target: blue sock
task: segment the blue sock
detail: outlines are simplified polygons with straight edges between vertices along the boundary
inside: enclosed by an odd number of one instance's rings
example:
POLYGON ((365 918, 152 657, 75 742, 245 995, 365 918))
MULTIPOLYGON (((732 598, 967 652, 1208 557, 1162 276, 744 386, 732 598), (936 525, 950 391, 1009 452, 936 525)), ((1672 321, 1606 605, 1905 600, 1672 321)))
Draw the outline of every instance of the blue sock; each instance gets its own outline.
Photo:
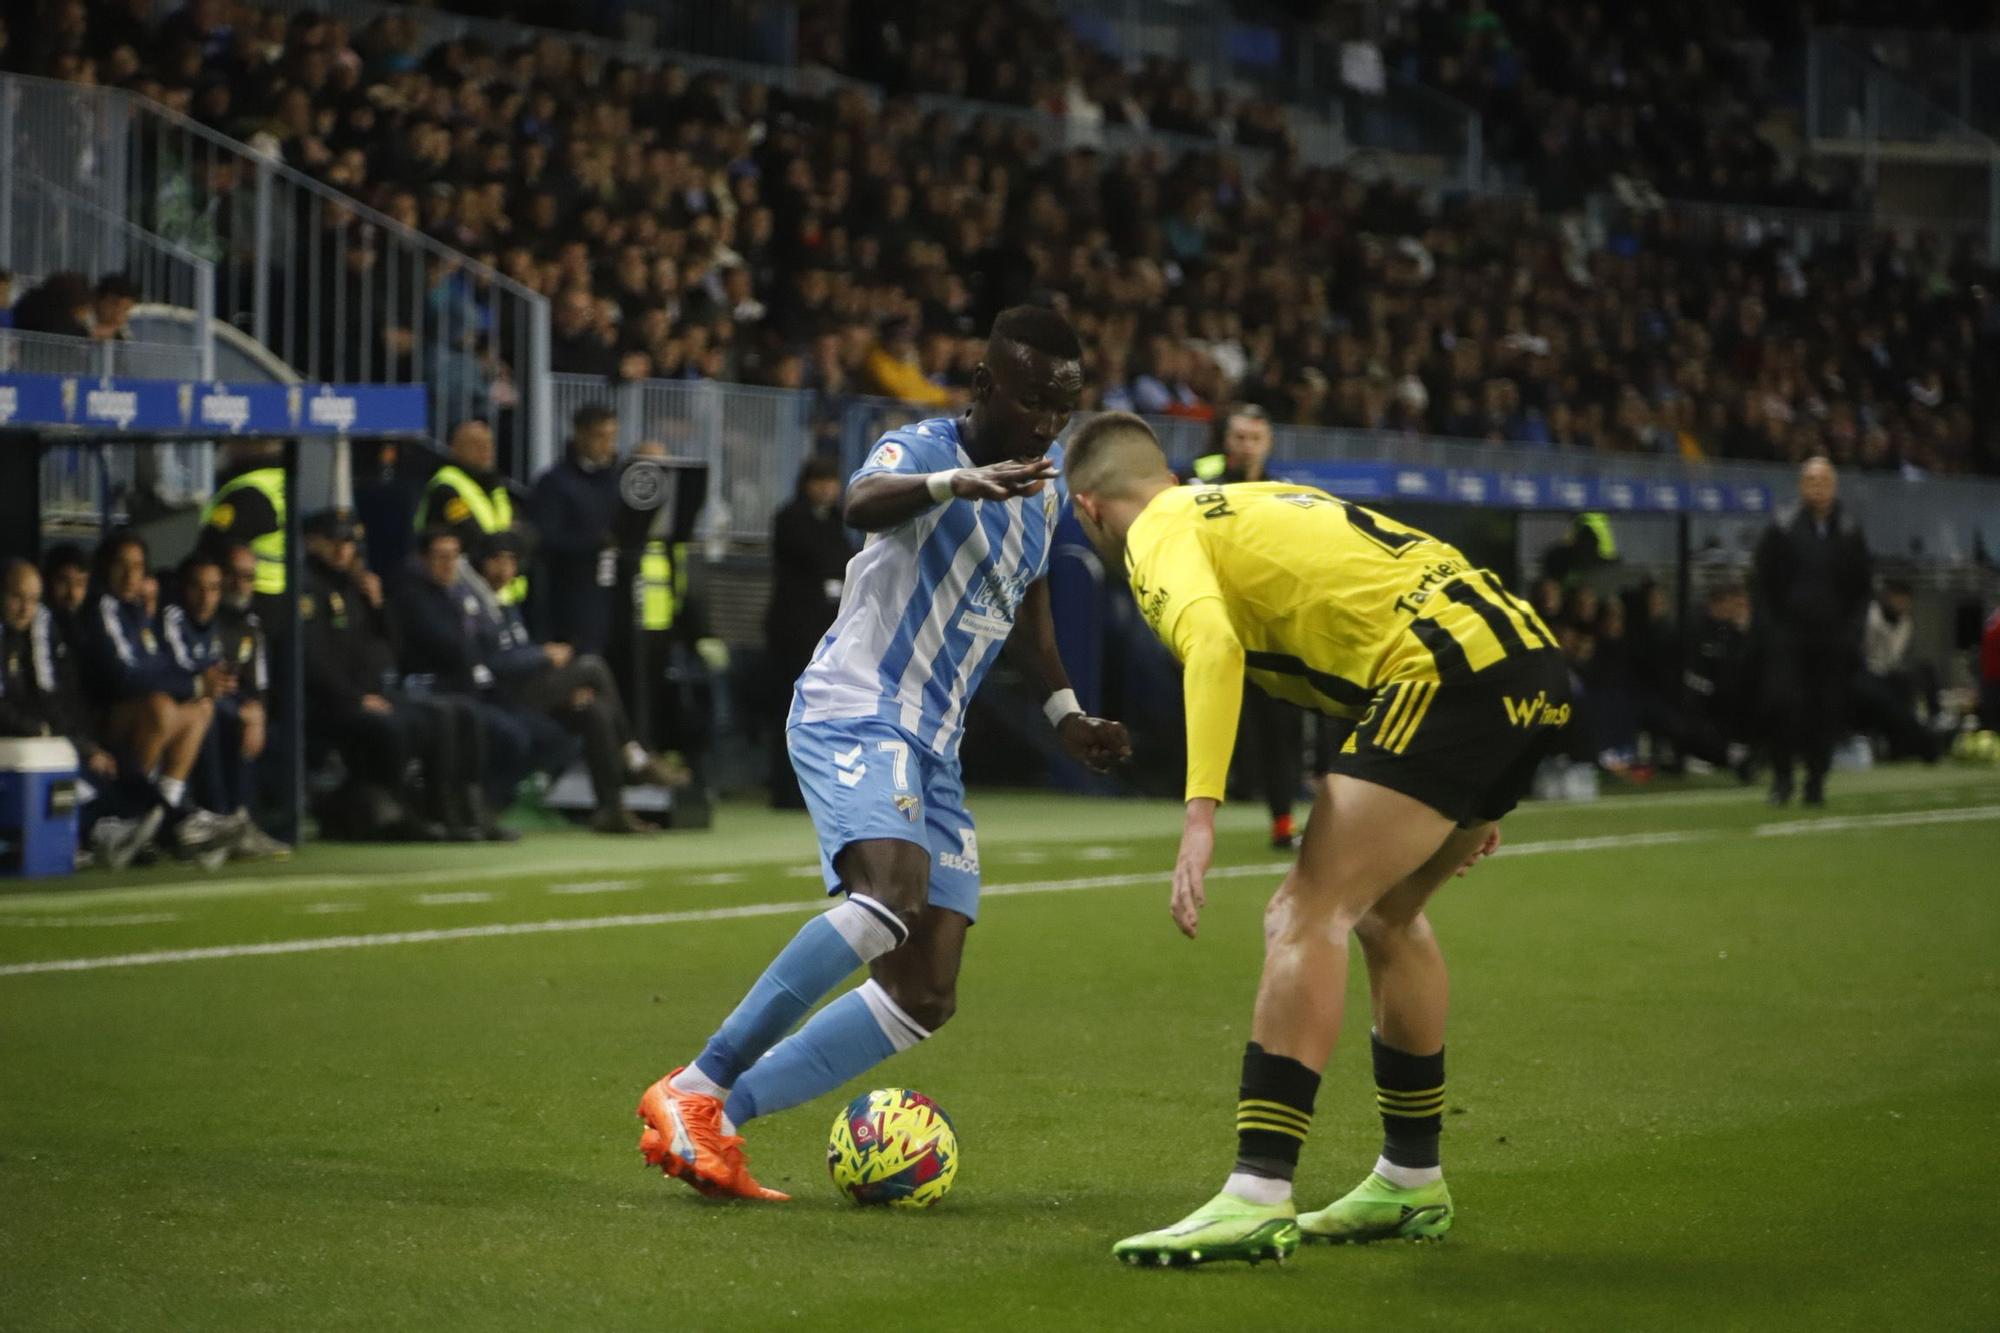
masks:
POLYGON ((852 894, 838 906, 806 923, 794 936, 708 1042, 694 1063, 701 1073, 721 1087, 728 1088, 824 996, 855 969, 899 945, 904 933, 893 915, 871 899, 852 894))
POLYGON ((800 1030, 759 1059, 737 1082, 725 1105, 725 1115, 736 1125, 804 1103, 827 1092, 929 1035, 895 1004, 873 979, 828 1004, 800 1030))

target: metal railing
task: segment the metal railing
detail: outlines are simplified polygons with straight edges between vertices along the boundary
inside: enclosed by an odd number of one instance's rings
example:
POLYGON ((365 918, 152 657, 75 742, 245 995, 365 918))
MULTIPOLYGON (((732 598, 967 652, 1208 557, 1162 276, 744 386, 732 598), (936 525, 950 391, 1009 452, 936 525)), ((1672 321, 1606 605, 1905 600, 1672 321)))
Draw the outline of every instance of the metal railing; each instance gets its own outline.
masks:
POLYGON ((477 417, 490 422, 515 469, 525 476, 548 459, 553 437, 543 392, 549 353, 548 301, 540 294, 285 164, 134 95, 17 76, 0 77, 0 136, 18 169, 0 172, 17 197, 30 176, 70 182, 72 194, 214 267, 215 315, 252 335, 308 380, 427 384, 434 430, 441 436, 460 420, 477 417))
POLYGON ((1885 162, 1905 171, 1922 171, 1928 178, 1918 187, 1984 224, 1988 254, 2000 254, 2000 144, 1908 83, 1874 54, 1851 47, 1840 30, 1815 30, 1808 43, 1806 126, 1813 151, 1859 158, 1868 183, 1875 184, 1885 162))
POLYGON ((1485 181, 1483 138, 1477 111, 1442 93, 1388 72, 1381 93, 1363 93, 1342 84, 1339 44, 1298 25, 1277 26, 1241 19, 1222 4, 1181 4, 1166 0, 1079 0, 1064 7, 1071 26, 1081 39, 1125 61, 1154 56, 1185 62, 1198 84, 1257 96, 1286 104, 1288 124, 1304 162, 1331 165, 1347 162, 1357 151, 1372 154, 1384 173, 1478 190, 1485 181))
POLYGON ((710 469, 708 498, 696 531, 709 542, 762 542, 768 537, 771 516, 793 490, 800 465, 813 445, 810 421, 815 395, 797 391, 688 380, 647 380, 610 383, 598 377, 559 374, 552 377, 553 401, 565 424, 578 409, 588 405, 608 407, 618 414, 620 448, 627 453, 645 442, 663 445, 668 455, 707 462, 710 469))
POLYGON ((207 378, 213 357, 201 347, 160 342, 83 337, 0 329, 0 371, 80 377, 166 379, 193 381, 207 378))
MULTIPOLYGON (((197 354, 191 378, 211 376, 216 272, 211 261, 143 228, 24 164, 19 153, 0 188, 0 263, 14 272, 16 300, 40 280, 61 273, 75 273, 91 281, 118 274, 132 282, 139 301, 187 309, 194 319, 190 344, 197 354)), ((139 374, 131 369, 105 373, 139 374)))
POLYGON ((1482 123, 1476 111, 1446 95, 1391 73, 1381 94, 1371 94, 1343 88, 1332 96, 1343 136, 1351 152, 1367 152, 1385 160, 1406 176, 1447 181, 1468 192, 1484 192, 1490 184, 1482 123))
POLYGON ((1929 102, 1989 137, 2000 137, 2000 33, 1832 28, 1826 34, 1851 51, 1864 54, 1929 102))

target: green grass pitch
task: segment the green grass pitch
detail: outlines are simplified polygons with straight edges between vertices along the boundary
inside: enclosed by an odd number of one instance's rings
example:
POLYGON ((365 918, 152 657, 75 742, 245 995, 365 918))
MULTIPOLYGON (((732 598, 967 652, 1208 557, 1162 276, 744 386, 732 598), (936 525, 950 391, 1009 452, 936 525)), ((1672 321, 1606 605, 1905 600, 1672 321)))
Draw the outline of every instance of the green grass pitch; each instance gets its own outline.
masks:
MULTIPOLYGON (((1750 792, 1700 791, 1522 810, 1506 827, 1512 850, 1446 890, 1434 912, 1454 973, 1446 1166, 1461 1212, 1446 1244, 1303 1251, 1288 1265, 1135 1272, 1108 1258, 1114 1238, 1172 1220, 1210 1195, 1230 1163, 1234 1082, 1259 960, 1259 910, 1276 877, 1253 810, 1231 808, 1200 942, 1175 935, 1164 908, 1177 814, 1172 806, 976 793, 989 898, 970 945, 957 1020, 869 1081, 923 1089, 953 1113, 965 1156, 954 1194, 930 1213, 864 1212, 838 1201, 824 1177, 824 1139, 835 1108, 862 1085, 750 1128, 759 1175, 798 1196, 790 1206, 711 1204, 640 1166, 632 1107, 643 1085, 691 1054, 817 897, 804 819, 729 806, 715 831, 626 844, 549 834, 508 849, 312 848, 292 865, 203 877, 174 868, 0 896, 0 1328, 957 1329, 963 1328, 1994 1329, 2000 1317, 2000 778, 1947 767, 1837 778, 1827 812, 1769 811, 1750 792)), ((1377 1148, 1362 1014, 1352 1008, 1300 1174, 1301 1203, 1316 1207, 1358 1180, 1377 1148)))

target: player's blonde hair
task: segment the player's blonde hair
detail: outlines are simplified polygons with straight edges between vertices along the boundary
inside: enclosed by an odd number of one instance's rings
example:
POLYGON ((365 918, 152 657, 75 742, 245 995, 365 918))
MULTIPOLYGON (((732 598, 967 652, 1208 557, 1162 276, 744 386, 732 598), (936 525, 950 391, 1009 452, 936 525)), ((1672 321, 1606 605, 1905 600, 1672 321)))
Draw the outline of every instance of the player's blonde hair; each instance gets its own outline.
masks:
POLYGON ((1172 474, 1158 440, 1148 423, 1136 414, 1121 411, 1098 414, 1083 424, 1073 435, 1064 450, 1064 474, 1071 492, 1121 499, 1138 494, 1146 485, 1165 478, 1171 482, 1172 474))

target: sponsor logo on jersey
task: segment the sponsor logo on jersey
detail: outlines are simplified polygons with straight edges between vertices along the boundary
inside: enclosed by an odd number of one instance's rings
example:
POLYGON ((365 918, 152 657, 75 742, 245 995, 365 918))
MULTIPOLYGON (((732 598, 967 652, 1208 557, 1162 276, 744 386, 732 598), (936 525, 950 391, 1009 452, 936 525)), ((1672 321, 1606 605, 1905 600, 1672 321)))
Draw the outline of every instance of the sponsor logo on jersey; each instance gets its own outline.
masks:
POLYGON ((1520 699, 1510 696, 1502 696, 1510 725, 1526 729, 1539 725, 1560 727, 1568 723, 1572 707, 1567 703, 1553 704, 1548 701, 1546 691, 1539 691, 1533 699, 1520 699))
POLYGON ((1027 575, 1018 573, 1005 575, 989 569, 972 582, 967 591, 967 605, 958 622, 959 627, 972 634, 989 637, 1005 638, 1011 633, 1017 611, 1029 582, 1027 575))
POLYGON ((917 820, 920 809, 920 799, 914 795, 902 794, 894 797, 894 803, 897 810, 913 823, 917 820))

